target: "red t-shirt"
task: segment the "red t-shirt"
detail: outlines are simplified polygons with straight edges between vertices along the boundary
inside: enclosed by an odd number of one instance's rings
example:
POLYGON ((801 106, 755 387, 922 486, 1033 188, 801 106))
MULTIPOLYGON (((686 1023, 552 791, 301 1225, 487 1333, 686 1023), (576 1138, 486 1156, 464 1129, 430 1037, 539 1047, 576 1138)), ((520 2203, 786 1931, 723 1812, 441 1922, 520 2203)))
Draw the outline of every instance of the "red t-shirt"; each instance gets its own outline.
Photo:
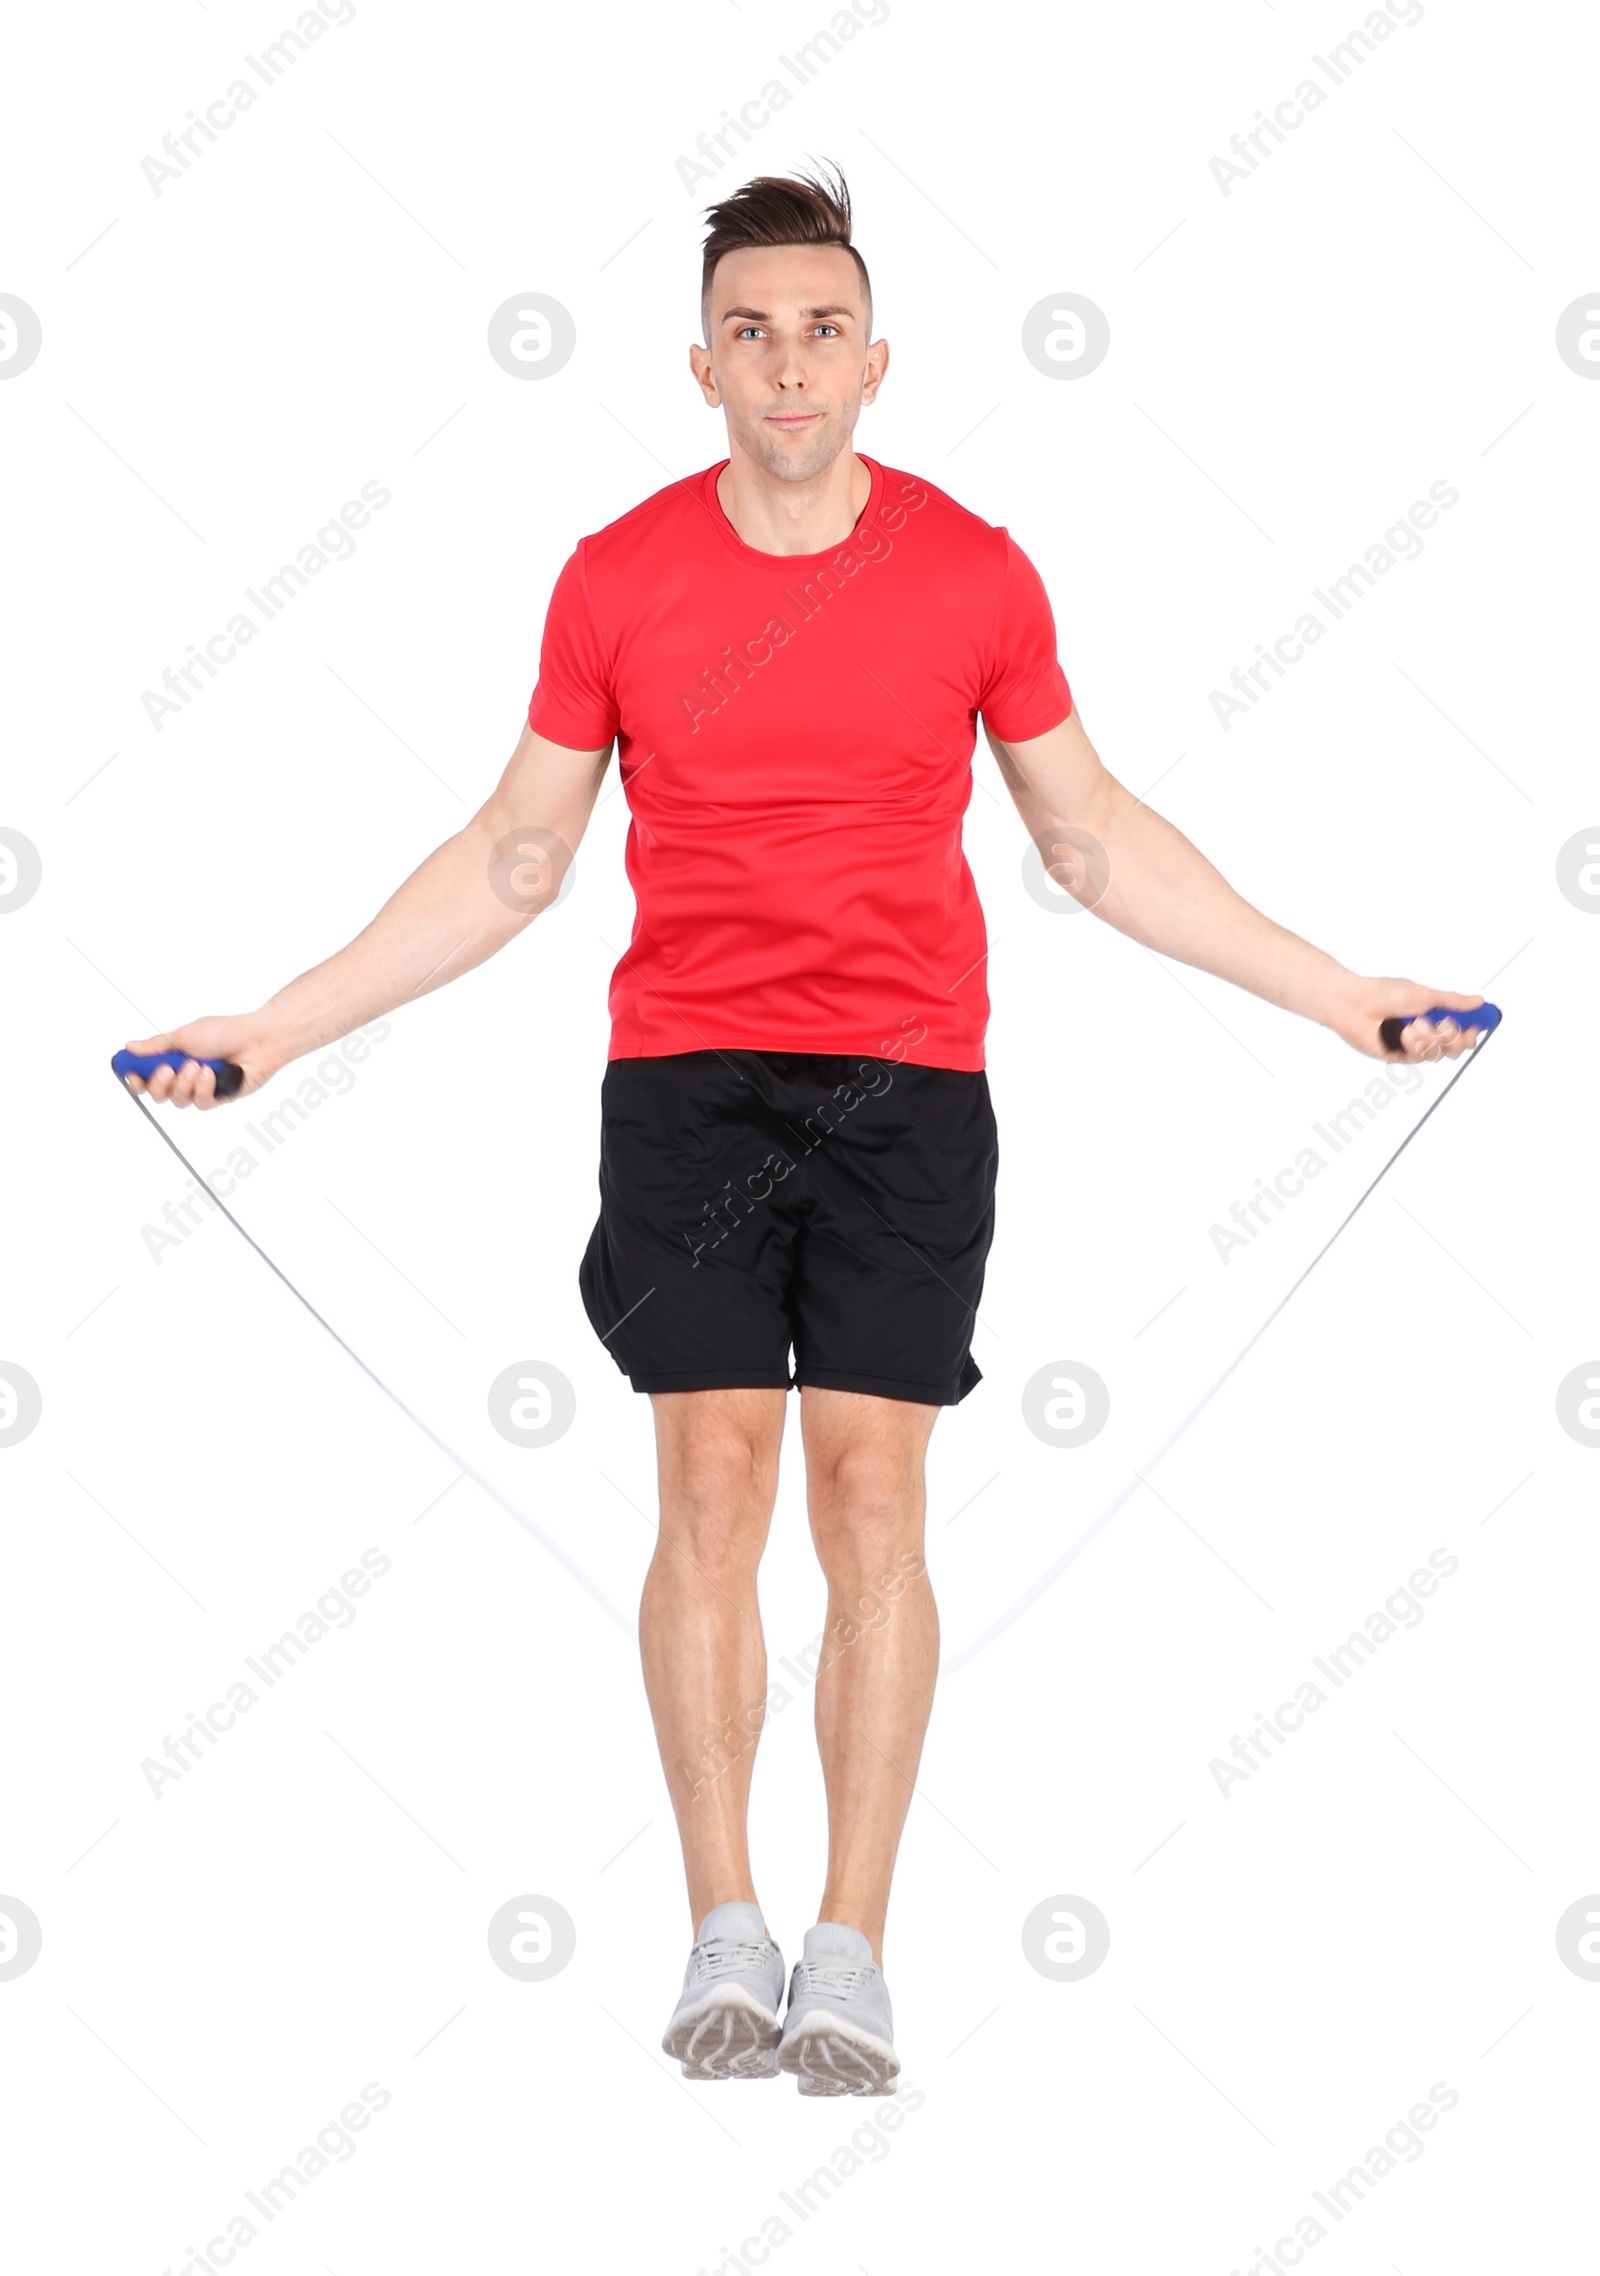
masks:
POLYGON ((528 722, 537 733, 569 749, 599 749, 615 738, 631 818, 625 862, 637 903, 632 942, 612 974, 610 1058, 668 1055, 711 1047, 868 1055, 956 1069, 982 1069, 988 1009, 985 921, 961 844, 979 712, 1003 742, 1036 737, 1069 716, 1073 701, 1056 653, 1053 616, 1038 572, 1010 538, 931 485, 866 458, 872 490, 848 541, 812 555, 769 555, 742 542, 716 496, 720 463, 668 486, 576 547, 552 592, 528 722))

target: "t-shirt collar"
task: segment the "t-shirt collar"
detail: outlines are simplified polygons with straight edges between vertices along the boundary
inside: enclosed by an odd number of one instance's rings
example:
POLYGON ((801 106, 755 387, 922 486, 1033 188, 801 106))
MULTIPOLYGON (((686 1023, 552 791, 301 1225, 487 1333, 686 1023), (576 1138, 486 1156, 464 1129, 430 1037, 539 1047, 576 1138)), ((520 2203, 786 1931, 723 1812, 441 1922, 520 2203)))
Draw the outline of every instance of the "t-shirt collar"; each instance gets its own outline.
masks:
POLYGON ((786 574, 820 565, 853 541, 856 535, 875 518, 882 498, 883 466, 865 452, 857 452, 870 473, 869 495, 849 535, 836 543, 811 554, 774 554, 746 545, 729 519, 718 496, 717 484, 721 472, 730 462, 726 457, 708 469, 702 480, 702 496, 712 524, 731 551, 747 564, 769 568, 786 574))

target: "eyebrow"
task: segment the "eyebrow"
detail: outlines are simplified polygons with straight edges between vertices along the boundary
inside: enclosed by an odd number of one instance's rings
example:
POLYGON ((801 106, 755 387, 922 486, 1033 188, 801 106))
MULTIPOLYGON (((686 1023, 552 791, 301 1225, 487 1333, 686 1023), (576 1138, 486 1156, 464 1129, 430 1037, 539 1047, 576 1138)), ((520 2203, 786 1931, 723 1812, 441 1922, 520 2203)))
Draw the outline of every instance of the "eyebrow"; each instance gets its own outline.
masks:
MULTIPOLYGON (((844 303, 803 307, 799 312, 802 317, 810 319, 832 318, 842 316, 859 320, 860 311, 844 303)), ((732 320, 768 322, 772 321, 769 312, 742 306, 724 310, 721 321, 725 323, 732 320)))

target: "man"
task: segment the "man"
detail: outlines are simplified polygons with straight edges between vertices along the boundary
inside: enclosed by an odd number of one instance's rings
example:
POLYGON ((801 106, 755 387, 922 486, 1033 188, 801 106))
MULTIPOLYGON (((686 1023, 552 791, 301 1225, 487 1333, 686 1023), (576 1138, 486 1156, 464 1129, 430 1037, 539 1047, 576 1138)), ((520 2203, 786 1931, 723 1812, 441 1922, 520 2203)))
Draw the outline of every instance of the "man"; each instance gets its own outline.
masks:
MULTIPOLYGON (((980 1381, 970 1342, 992 1229, 997 1137, 984 1068, 985 926, 960 841, 978 718, 1045 866, 1121 932, 1323 1024, 1374 1058, 1382 1019, 1482 1001, 1397 979, 1362 979, 1246 904, 1186 839, 1104 770, 1072 704, 1041 580, 1017 544, 930 485, 856 453, 851 436, 888 370, 842 179, 754 180, 711 209, 694 379, 726 420, 728 458, 663 490, 577 547, 554 586, 528 724, 497 788, 470 823, 429 857, 352 944, 244 1017, 206 1019, 131 1047, 239 1062, 247 1096, 287 1063, 482 962, 549 904, 584 833, 614 741, 632 814, 626 857, 638 917, 611 984, 598 1217, 579 1274, 590 1321, 654 1412, 662 1518, 639 1614, 644 1677, 683 1849, 695 1943, 664 2045, 696 2079, 796 2074, 802 2093, 888 2093, 899 2067, 880 1960, 890 1880, 935 1687, 939 1624, 923 1556, 924 1456, 935 1418, 980 1381), (780 2019, 785 1966, 757 1901, 745 1839, 750 1775, 768 1681, 755 1582, 775 1498, 787 1390, 798 1383, 811 1529, 830 1597, 815 1713, 830 1815, 827 1881, 780 2019)), ((152 1098, 212 1107, 214 1076, 191 1061, 150 1080, 152 1098)), ((1401 1056, 1456 1057, 1471 1040, 1450 1021, 1405 1027, 1401 1056)))

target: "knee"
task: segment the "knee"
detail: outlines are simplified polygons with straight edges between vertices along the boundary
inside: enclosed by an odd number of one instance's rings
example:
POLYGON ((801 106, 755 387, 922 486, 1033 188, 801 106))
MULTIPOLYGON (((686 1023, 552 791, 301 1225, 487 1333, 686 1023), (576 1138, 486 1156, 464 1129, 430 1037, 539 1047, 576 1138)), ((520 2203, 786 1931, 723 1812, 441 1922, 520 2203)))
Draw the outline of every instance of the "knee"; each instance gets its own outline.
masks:
POLYGON ((818 1554, 830 1578, 850 1587, 868 1587, 892 1570, 908 1571, 908 1553, 921 1550, 924 1494, 920 1477, 893 1460, 859 1455, 835 1461, 814 1478, 811 1488, 811 1526, 818 1554))
POLYGON ((718 1582, 747 1575, 760 1560, 776 1492, 776 1462, 748 1441, 724 1439, 684 1448, 661 1482, 661 1539, 686 1554, 706 1577, 718 1582))

